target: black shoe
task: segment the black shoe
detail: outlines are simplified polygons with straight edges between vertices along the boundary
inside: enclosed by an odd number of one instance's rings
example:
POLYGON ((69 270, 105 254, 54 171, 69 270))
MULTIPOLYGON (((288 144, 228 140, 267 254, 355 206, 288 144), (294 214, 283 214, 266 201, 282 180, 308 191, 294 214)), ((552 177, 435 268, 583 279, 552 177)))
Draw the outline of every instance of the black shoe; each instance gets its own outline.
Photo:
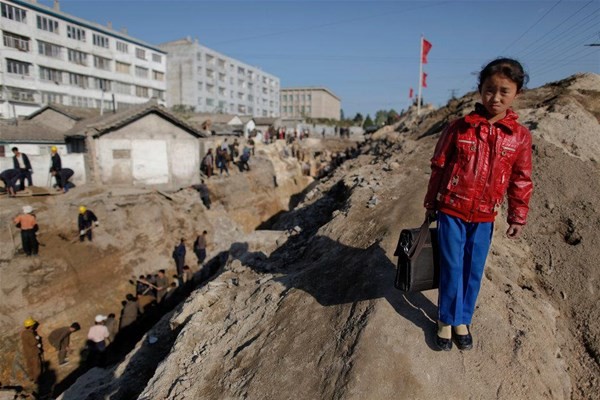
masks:
POLYGON ((454 334, 453 336, 456 342, 457 348, 460 350, 469 350, 473 348, 473 340, 472 336, 470 332, 470 326, 467 326, 468 333, 465 335, 459 335, 455 333, 454 334))
POLYGON ((439 349, 443 351, 450 351, 452 348, 452 339, 447 339, 439 337, 436 333, 436 344, 439 349))

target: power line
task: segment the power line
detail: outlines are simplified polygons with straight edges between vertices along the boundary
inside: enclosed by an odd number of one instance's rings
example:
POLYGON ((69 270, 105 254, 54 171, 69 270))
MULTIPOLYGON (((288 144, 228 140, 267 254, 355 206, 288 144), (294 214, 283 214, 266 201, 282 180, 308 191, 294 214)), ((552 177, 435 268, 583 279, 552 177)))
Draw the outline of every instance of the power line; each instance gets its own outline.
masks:
POLYGON ((553 6, 532 25, 516 39, 500 52, 500 54, 505 54, 506 51, 523 37, 532 29, 539 23, 556 7, 563 1, 559 0, 558 2, 553 5, 555 6, 553 6))

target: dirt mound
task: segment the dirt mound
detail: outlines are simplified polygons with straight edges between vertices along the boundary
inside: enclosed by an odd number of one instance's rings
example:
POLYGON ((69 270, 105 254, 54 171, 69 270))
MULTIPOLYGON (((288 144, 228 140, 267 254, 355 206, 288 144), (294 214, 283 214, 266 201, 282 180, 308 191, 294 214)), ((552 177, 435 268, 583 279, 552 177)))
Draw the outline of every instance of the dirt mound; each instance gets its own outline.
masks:
POLYGON ((256 232, 230 247, 226 265, 210 283, 197 291, 181 308, 163 319, 154 332, 165 345, 158 353, 167 357, 152 357, 152 346, 143 340, 122 364, 102 371, 94 371, 64 394, 63 399, 155 399, 282 398, 431 399, 443 393, 445 398, 505 399, 526 398, 563 399, 599 399, 600 353, 600 319, 598 313, 600 271, 593 262, 600 259, 600 198, 600 172, 592 150, 600 144, 596 111, 598 91, 593 89, 597 75, 578 76, 526 92, 517 105, 522 121, 531 128, 534 139, 534 194, 530 220, 524 239, 516 242, 505 238, 505 209, 495 225, 494 239, 473 324, 476 344, 473 352, 435 352, 436 291, 403 295, 392 287, 396 260, 392 255, 401 227, 419 226, 423 215, 422 200, 429 175, 429 158, 444 123, 471 110, 476 98, 473 93, 418 118, 410 110, 391 132, 387 130, 363 147, 363 155, 342 165, 334 175, 307 189, 300 205, 269 225, 282 234, 274 242, 255 239, 256 232))

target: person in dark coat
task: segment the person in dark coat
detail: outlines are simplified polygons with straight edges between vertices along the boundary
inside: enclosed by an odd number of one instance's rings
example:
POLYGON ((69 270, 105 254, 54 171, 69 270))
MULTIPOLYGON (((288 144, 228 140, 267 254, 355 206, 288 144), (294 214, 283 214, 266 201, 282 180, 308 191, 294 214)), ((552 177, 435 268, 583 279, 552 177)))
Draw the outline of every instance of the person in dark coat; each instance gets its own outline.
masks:
POLYGON ((33 383, 38 382, 42 373, 43 361, 43 351, 42 338, 38 335, 37 330, 39 323, 29 316, 24 322, 24 329, 20 332, 21 339, 26 371, 29 378, 33 383))
MULTIPOLYGON (((56 146, 52 146, 51 149, 51 161, 50 172, 55 171, 59 172, 62 168, 62 164, 60 155, 58 154, 58 150, 56 146)), ((58 185, 58 180, 59 178, 55 176, 56 182, 58 185)))
POLYGON ((192 185, 191 188, 192 188, 199 192, 200 197, 203 203, 207 209, 210 209, 211 202, 208 188, 204 181, 205 180, 201 180, 201 183, 197 185, 192 185))
POLYGON ((99 222, 95 214, 84 206, 79 206, 78 227, 80 235, 80 242, 84 241, 87 235, 88 240, 92 242, 92 235, 93 227, 99 226, 99 222))
POLYGON ((162 301, 167 292, 167 290, 169 286, 169 281, 165 273, 165 269, 160 269, 162 270, 159 270, 155 280, 156 288, 157 286, 156 293, 156 297, 158 304, 162 303, 162 301))
POLYGON ((38 254, 39 244, 37 240, 36 233, 39 229, 37 223, 36 217, 33 213, 33 208, 30 206, 23 206, 23 213, 18 215, 14 220, 16 226, 21 229, 22 248, 27 256, 37 256, 38 254))
POLYGON ((116 317, 114 313, 110 313, 107 317, 105 324, 109 332, 109 343, 113 343, 118 332, 118 322, 116 321, 116 317))
POLYGON ((3 183, 10 197, 14 197, 16 195, 17 187, 17 183, 21 177, 21 172, 17 169, 12 169, 4 170, 0 175, 0 179, 3 183))
POLYGON ((181 281, 183 274, 183 268, 185 264, 186 247, 185 246, 185 239, 181 238, 179 245, 175 246, 173 251, 172 256, 175 261, 176 265, 177 275, 181 281))
POLYGON ((33 186, 32 181, 32 174, 33 172, 31 164, 26 154, 20 153, 17 147, 13 147, 12 151, 14 155, 13 158, 13 167, 21 172, 20 185, 20 190, 24 190, 25 186, 25 179, 27 179, 28 186, 33 186))
POLYGON ((74 171, 69 168, 62 168, 57 171, 52 167, 50 170, 51 175, 55 177, 56 181, 56 186, 65 193, 67 193, 69 189, 73 188, 76 186, 68 180, 74 175, 74 171))
POLYGON ((70 349, 69 345, 70 343, 70 336, 71 334, 80 330, 80 326, 76 321, 69 326, 58 328, 54 330, 49 334, 48 339, 49 343, 58 351, 58 359, 59 365, 64 365, 68 363, 67 354, 70 349))

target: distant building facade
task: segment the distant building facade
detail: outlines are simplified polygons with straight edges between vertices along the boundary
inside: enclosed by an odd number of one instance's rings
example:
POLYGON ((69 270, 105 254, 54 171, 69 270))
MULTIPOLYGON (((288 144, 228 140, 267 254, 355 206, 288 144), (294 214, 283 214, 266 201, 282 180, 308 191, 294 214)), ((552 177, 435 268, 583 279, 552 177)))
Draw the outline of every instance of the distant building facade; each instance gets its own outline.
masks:
POLYGON ((0 46, 0 117, 7 118, 17 115, 28 115, 46 104, 55 103, 70 106, 112 109, 114 96, 117 109, 132 104, 144 103, 153 98, 164 101, 166 94, 166 55, 164 51, 115 30, 110 25, 104 26, 78 18, 60 11, 59 1, 55 0, 52 8, 39 4, 34 0, 0 0, 2 39, 0 46))
POLYGON ((282 88, 280 93, 281 97, 281 117, 285 119, 318 118, 326 118, 339 120, 341 111, 341 100, 332 92, 328 89, 323 87, 300 87, 296 88, 282 88))
POLYGON ((280 81, 276 76, 267 73, 259 69, 227 56, 201 45, 195 40, 187 38, 158 45, 161 49, 167 52, 167 105, 171 107, 177 105, 192 107, 199 112, 250 115, 260 117, 275 117, 279 115, 280 81))

